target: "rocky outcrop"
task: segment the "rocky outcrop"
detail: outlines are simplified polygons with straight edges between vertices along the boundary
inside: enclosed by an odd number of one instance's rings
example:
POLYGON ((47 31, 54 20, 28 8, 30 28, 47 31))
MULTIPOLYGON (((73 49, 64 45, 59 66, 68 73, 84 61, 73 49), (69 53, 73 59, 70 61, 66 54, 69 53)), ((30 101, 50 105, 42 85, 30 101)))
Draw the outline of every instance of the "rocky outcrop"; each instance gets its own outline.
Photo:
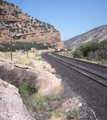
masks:
POLYGON ((29 114, 25 106, 26 105, 24 105, 19 93, 18 94, 18 89, 14 86, 0 79, 0 120, 34 120, 29 114))
POLYGON ((107 39, 107 33, 106 35, 107 31, 107 25, 103 25, 103 26, 98 27, 91 30, 87 32, 80 35, 74 37, 68 40, 64 41, 64 44, 66 48, 72 48, 72 50, 74 50, 80 46, 84 44, 98 42, 100 42, 106 39, 107 39))
POLYGON ((55 89, 61 85, 61 79, 55 78, 57 77, 53 74, 42 68, 45 66, 42 66, 42 61, 38 61, 36 62, 35 60, 35 66, 36 64, 42 67, 38 67, 38 66, 35 68, 27 66, 20 64, 16 64, 12 61, 7 59, 1 58, 0 59, 0 78, 1 78, 6 81, 8 82, 16 85, 20 83, 24 84, 25 86, 29 86, 29 85, 33 87, 38 88, 38 93, 43 94, 49 94, 55 92, 55 89))
POLYGON ((61 41, 57 44, 57 48, 62 49, 64 49, 65 45, 64 47, 64 43, 65 42, 61 41))
POLYGON ((13 15, 22 14, 22 13, 21 9, 20 9, 16 7, 12 7, 12 5, 7 5, 3 6, 0 6, 0 14, 3 15, 10 15, 8 14, 13 15))
POLYGON ((30 18, 30 16, 26 14, 24 14, 20 8, 16 7, 12 4, 5 2, 3 2, 0 6, 0 28, 1 32, 0 36, 0 43, 10 43, 11 35, 12 37, 14 42, 20 41, 36 43, 48 43, 62 46, 60 33, 51 25, 47 23, 42 22, 36 19, 30 18), (5 33, 6 30, 6 35, 5 33))

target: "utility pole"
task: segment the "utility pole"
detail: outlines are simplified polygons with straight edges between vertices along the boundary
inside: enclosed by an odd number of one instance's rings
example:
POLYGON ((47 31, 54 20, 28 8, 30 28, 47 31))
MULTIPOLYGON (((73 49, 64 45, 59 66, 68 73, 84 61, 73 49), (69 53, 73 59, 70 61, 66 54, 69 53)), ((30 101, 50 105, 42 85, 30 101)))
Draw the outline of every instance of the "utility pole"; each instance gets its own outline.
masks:
POLYGON ((27 46, 27 59, 28 57, 28 44, 27 46))
POLYGON ((11 61, 12 59, 12 34, 11 36, 11 61))

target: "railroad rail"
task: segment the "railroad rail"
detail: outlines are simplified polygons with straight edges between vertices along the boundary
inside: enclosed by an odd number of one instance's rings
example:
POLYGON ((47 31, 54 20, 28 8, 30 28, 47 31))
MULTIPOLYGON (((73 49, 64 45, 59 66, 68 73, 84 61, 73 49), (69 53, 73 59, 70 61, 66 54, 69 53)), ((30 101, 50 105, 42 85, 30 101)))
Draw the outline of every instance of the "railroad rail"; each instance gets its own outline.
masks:
POLYGON ((66 60, 60 59, 62 58, 56 57, 57 56, 50 54, 52 53, 45 53, 45 55, 51 58, 52 59, 53 59, 61 64, 62 64, 67 67, 73 70, 77 73, 88 78, 101 85, 106 88, 107 88, 107 77, 105 77, 99 74, 95 73, 94 73, 91 71, 81 67, 77 65, 73 64, 70 62, 66 60))
POLYGON ((57 52, 53 53, 51 53, 56 55, 58 56, 66 58, 77 61, 82 62, 95 66, 102 68, 103 68, 107 69, 107 66, 101 65, 96 63, 92 63, 87 61, 79 60, 81 59, 72 58, 65 56, 57 54, 55 53, 57 52))

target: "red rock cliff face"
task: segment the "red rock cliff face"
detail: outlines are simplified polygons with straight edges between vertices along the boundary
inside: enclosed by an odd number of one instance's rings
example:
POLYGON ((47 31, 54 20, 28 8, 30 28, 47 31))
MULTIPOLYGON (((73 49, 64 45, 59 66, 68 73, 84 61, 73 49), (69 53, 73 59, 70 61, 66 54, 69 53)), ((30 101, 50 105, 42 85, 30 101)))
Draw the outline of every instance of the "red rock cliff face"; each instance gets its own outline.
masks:
POLYGON ((0 43, 10 43, 10 40, 12 36, 13 42, 20 41, 22 41, 36 43, 47 43, 59 45, 61 43, 62 46, 61 37, 59 31, 58 31, 51 25, 47 23, 42 22, 36 19, 31 18, 26 14, 23 13, 21 9, 5 2, 0 5, 0 31, 1 29, 0 36, 0 43))
MULTIPOLYGON (((43 33, 41 35, 41 32, 36 30, 35 32, 36 33, 32 35, 33 39, 32 37, 33 42, 40 43, 55 43, 60 42, 61 37, 59 32, 55 33, 51 32, 47 33, 49 32, 43 33)), ((30 35, 26 36, 29 37, 29 36, 30 35)))

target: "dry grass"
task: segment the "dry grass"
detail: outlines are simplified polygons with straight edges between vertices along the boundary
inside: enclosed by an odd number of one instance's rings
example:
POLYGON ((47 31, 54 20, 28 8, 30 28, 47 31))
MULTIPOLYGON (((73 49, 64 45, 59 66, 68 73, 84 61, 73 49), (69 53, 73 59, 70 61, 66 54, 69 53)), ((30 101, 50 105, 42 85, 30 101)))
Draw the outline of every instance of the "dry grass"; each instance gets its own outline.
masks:
MULTIPOLYGON (((40 60, 41 58, 42 57, 37 54, 33 53, 29 53, 27 58, 27 54, 25 54, 13 52, 12 55, 13 61, 17 62, 22 64, 29 65, 31 59, 36 59, 40 60)), ((0 57, 7 58, 7 59, 11 59, 11 53, 9 52, 0 52, 0 57)))
POLYGON ((64 112, 60 107, 52 111, 51 115, 52 113, 52 115, 50 119, 51 120, 63 120, 64 118, 64 112))
POLYGON ((57 54, 61 55, 73 58, 72 52, 70 51, 63 51, 65 52, 60 52, 57 54))
POLYGON ((88 108, 90 109, 94 116, 96 120, 97 120, 97 118, 94 111, 89 107, 88 108))

